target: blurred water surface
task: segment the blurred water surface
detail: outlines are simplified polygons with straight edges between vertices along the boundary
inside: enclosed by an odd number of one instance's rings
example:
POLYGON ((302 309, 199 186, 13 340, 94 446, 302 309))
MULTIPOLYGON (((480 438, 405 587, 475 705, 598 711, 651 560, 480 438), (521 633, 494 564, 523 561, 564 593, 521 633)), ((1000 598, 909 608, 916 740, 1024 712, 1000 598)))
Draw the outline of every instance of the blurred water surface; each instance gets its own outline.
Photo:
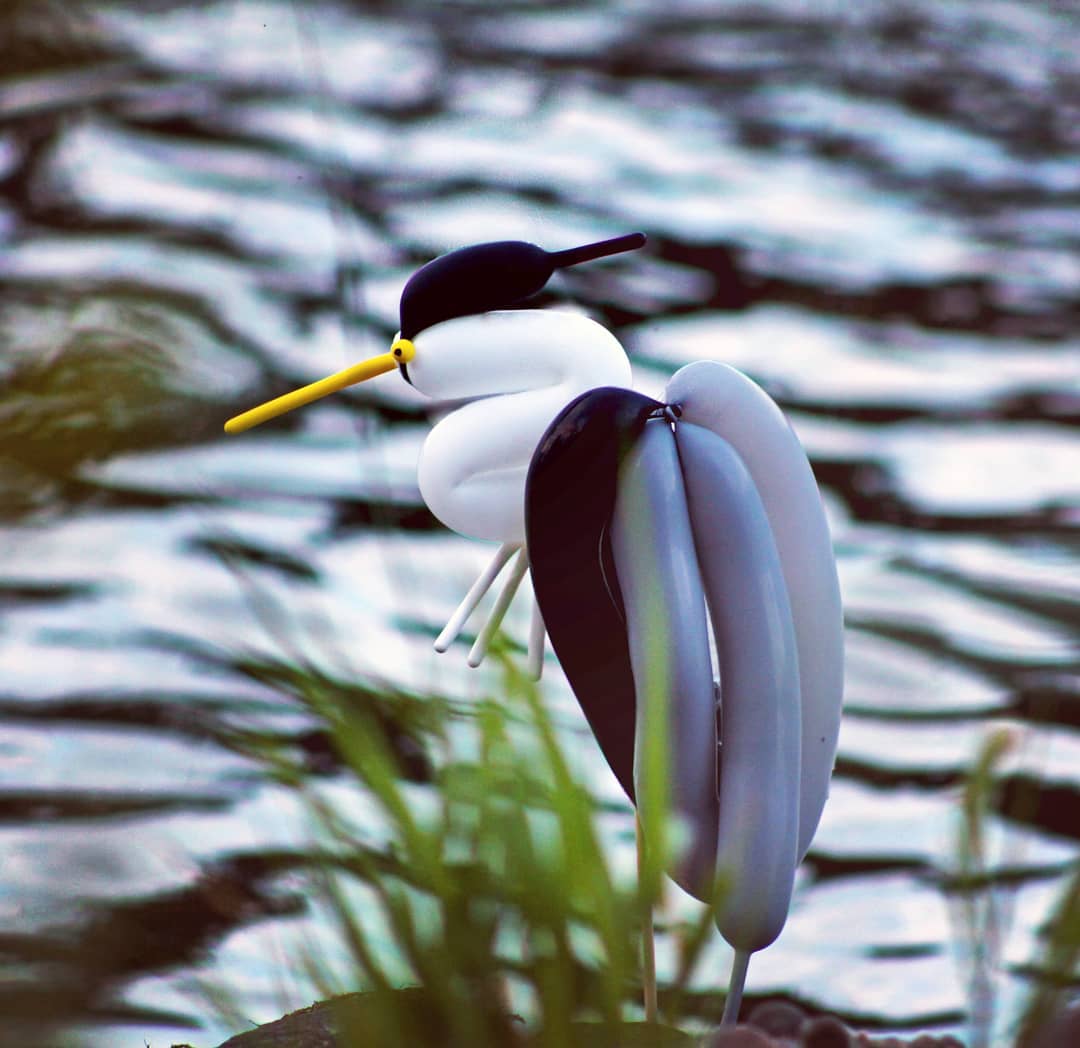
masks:
MULTIPOLYGON (((437 659, 430 642, 489 551, 445 532, 419 502, 413 466, 434 409, 391 374, 240 439, 220 433, 229 414, 386 347, 404 279, 434 253, 483 239, 524 238, 554 249, 639 228, 650 234, 647 251, 560 275, 546 300, 575 303, 612 327, 632 354, 637 388, 655 395, 673 369, 694 358, 719 358, 747 370, 786 408, 822 483, 838 553, 848 626, 848 686, 836 781, 784 935, 750 967, 750 995, 780 995, 878 1027, 963 1029, 968 1002, 963 929, 952 890, 958 784, 988 729, 1011 726, 1015 741, 992 821, 990 860, 1006 920, 996 994, 1003 1029, 1023 994, 1040 931, 1080 841, 1080 697, 1077 686, 1080 363, 1080 21, 1074 4, 1015 0, 803 5, 779 0, 601 0, 567 9, 550 2, 11 3, 0 14, 0 492, 0 1041, 83 1044, 216 1043, 229 1031, 198 994, 199 980, 229 987, 243 1016, 260 1022, 309 1001, 289 961, 323 926, 297 872, 311 836, 302 807, 231 744, 238 727, 292 738, 334 790, 325 738, 272 684, 285 637, 337 678, 469 701, 492 686, 490 675, 465 671, 463 649, 437 659)), ((633 825, 615 782, 600 769, 556 663, 548 661, 545 692, 611 812, 609 834, 618 865, 632 862, 633 825)), ((702 984, 720 987, 728 959, 717 946, 702 984)), ((507 630, 521 641, 528 618, 517 608, 507 630)))

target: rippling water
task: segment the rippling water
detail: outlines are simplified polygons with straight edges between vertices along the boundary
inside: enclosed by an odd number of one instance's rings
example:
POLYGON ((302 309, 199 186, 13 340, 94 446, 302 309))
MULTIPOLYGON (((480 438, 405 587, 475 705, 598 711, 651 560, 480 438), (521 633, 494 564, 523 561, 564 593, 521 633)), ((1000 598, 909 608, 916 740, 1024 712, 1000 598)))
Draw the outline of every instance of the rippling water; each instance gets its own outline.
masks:
MULTIPOLYGON (((288 607, 287 632, 336 677, 469 699, 491 679, 465 670, 462 651, 436 659, 429 644, 488 550, 444 532, 419 502, 413 467, 433 409, 391 374, 244 438, 223 438, 220 422, 237 410, 386 347, 403 280, 434 253, 482 239, 525 238, 554 249, 639 228, 650 234, 647 251, 561 275, 548 299, 575 302, 612 326, 632 354, 637 388, 653 394, 682 362, 716 357, 746 369, 786 407, 822 482, 839 558, 848 629, 848 691, 835 785, 782 938, 751 965, 750 995, 781 995, 881 1027, 962 1027, 968 1000, 951 884, 959 783, 989 729, 1012 726, 1015 744, 992 820, 991 861, 1008 916, 997 995, 1004 1025, 1025 989, 1024 970, 1080 840, 1080 699, 1077 682, 1080 366, 1080 18, 1070 2, 796 4, 779 0, 603 0, 568 11, 549 3, 13 3, 0 16, 5 68, 0 85, 0 883, 0 1041, 55 1043, 42 1021, 62 1021, 77 1044, 215 1043, 228 1032, 196 992, 199 980, 230 984, 243 1015, 261 1021, 308 1001, 287 974, 298 943, 320 932, 320 914, 299 896, 294 861, 308 841, 303 810, 229 743, 238 725, 293 737, 318 757, 321 736, 271 685, 281 649, 252 589, 288 607)), ((590 745, 557 667, 549 662, 545 692, 582 747, 590 745)), ((632 826, 623 806, 611 845, 632 855, 632 826)), ((621 806, 617 785, 597 775, 596 794, 621 806)), ((728 962, 718 946, 710 969, 721 983, 728 962)), ((507 626, 520 639, 528 626, 519 610, 507 626)))

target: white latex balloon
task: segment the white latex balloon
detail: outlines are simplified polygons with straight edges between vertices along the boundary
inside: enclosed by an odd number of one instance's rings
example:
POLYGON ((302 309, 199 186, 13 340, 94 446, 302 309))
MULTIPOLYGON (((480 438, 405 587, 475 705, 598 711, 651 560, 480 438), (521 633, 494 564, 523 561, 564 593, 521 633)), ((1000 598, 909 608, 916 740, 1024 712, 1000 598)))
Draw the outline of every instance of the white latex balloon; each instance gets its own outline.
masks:
POLYGON ((559 410, 581 392, 601 385, 629 386, 632 373, 623 348, 609 331, 583 315, 559 311, 524 310, 494 312, 448 320, 420 333, 414 340, 416 355, 407 367, 411 383, 422 392, 444 399, 500 394, 465 405, 441 420, 427 437, 419 460, 418 483, 425 503, 446 526, 464 535, 518 545, 524 543, 524 486, 528 466, 539 439, 559 410))

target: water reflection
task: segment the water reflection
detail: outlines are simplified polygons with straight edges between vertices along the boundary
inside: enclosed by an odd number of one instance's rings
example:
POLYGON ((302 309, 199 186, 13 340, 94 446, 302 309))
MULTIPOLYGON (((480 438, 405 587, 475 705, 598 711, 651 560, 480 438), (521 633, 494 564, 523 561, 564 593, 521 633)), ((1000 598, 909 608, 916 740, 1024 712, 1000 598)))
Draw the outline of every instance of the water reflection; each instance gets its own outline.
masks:
MULTIPOLYGON (((986 729, 1007 723, 1020 740, 996 801, 994 866, 1014 906, 998 992, 1008 1015, 1065 866, 1076 859, 1076 589, 1067 572, 1077 550, 1077 203, 1075 75, 1080 31, 1062 6, 867 3, 848 13, 785 3, 607 2, 581 11, 465 4, 304 5, 230 0, 213 4, 7 4, 0 13, 5 69, 0 86, 0 518, 0 970, 12 980, 0 1004, 24 1044, 54 1042, 44 1020, 72 1024, 85 1044, 222 1039, 195 981, 230 979, 246 1017, 268 1020, 305 997, 281 975, 305 935, 335 951, 322 918, 296 895, 310 847, 303 809, 243 754, 242 730, 292 745, 321 785, 348 795, 322 729, 287 699, 286 650, 252 591, 288 610, 287 636, 343 688, 469 703, 487 680, 430 654, 430 641, 487 551, 442 532, 417 498, 413 464, 432 411, 391 374, 245 439, 222 440, 220 422, 241 408, 385 348, 402 283, 417 262, 461 242, 518 237, 558 247, 641 226, 650 232, 649 254, 559 278, 548 301, 574 300, 620 332, 645 393, 688 359, 721 358, 747 370, 785 404, 826 491, 850 625, 847 712, 836 783, 785 934, 751 975, 750 994, 777 994, 889 1027, 960 1023, 966 1003, 948 913, 957 784, 986 729), (210 1019, 202 1034, 175 1029, 210 1019)), ((617 865, 632 855, 632 836, 617 786, 594 772, 617 865)), ((586 769, 595 766, 572 699, 551 665, 546 693, 586 769)), ((423 757, 402 735, 407 773, 424 779, 423 757)), ((528 626, 515 611, 507 628, 520 641, 528 626)))

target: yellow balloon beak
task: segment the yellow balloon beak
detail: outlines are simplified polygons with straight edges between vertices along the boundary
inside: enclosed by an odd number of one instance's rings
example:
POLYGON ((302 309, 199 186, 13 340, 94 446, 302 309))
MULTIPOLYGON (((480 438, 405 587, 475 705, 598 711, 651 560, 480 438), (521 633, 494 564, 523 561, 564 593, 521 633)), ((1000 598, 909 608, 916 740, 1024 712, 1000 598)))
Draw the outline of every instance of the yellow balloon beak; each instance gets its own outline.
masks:
POLYGON ((285 413, 308 404, 347 387, 388 372, 402 363, 406 363, 415 356, 415 348, 410 340, 399 338, 393 343, 389 352, 373 357, 306 386, 261 404, 228 420, 224 426, 226 432, 232 434, 242 432, 285 413))

